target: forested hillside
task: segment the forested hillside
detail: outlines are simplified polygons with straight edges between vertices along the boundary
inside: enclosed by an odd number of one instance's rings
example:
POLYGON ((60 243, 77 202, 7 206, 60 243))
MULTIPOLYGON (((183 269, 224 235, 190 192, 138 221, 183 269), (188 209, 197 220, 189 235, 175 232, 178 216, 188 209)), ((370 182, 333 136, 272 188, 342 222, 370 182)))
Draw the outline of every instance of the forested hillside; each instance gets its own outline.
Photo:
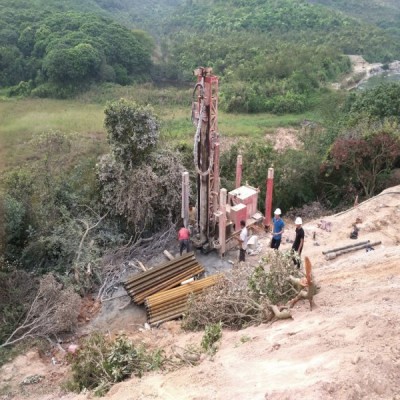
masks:
POLYGON ((309 107, 312 94, 350 68, 349 61, 343 54, 361 54, 371 61, 387 61, 400 57, 400 45, 382 30, 324 7, 297 0, 266 1, 256 0, 243 1, 236 0, 206 2, 186 2, 164 26, 166 39, 162 43, 164 51, 163 65, 165 76, 170 79, 187 79, 192 69, 200 64, 213 66, 216 73, 224 77, 224 105, 228 111, 246 111, 250 112, 267 111, 279 113, 303 111, 309 107))
POLYGON ((142 29, 156 36, 163 36, 163 27, 161 22, 170 18, 176 10, 177 6, 183 4, 185 0, 148 0, 144 1, 138 0, 93 0, 101 9, 110 14, 118 21, 125 25, 136 28, 142 29))
POLYGON ((0 86, 18 85, 12 92, 16 94, 32 93, 39 96, 57 95, 59 97, 73 93, 73 88, 93 82, 109 81, 124 84, 147 77, 151 63, 152 41, 144 32, 132 31, 101 15, 102 11, 94 2, 82 5, 78 2, 53 2, 49 4, 41 1, 32 2, 21 0, 12 3, 2 0, 0 4, 0 86), (92 10, 97 11, 101 14, 88 13, 92 10), (73 12, 68 10, 78 10, 73 12))
MULTIPOLYGON (((386 62, 400 57, 400 44, 389 32, 322 5, 314 5, 302 0, 240 0, 212 1, 154 0, 146 2, 122 0, 93 0, 83 3, 74 0, 49 2, 18 0, 11 5, 4 0, 0 0, 2 27, 0 31, 0 86, 14 86, 10 94, 65 97, 93 82, 115 82, 124 85, 134 81, 152 80, 156 82, 181 83, 191 81, 191 71, 198 65, 209 65, 223 79, 222 106, 229 112, 271 112, 276 113, 301 112, 310 108, 317 93, 350 69, 350 63, 345 54, 362 54, 367 60, 386 62), (111 22, 106 16, 112 17, 117 22, 111 22), (149 58, 152 53, 154 66, 149 58), (148 32, 133 30, 140 28, 148 32)), ((389 2, 385 9, 385 16, 393 6, 389 2)), ((364 12, 366 16, 373 12, 373 8, 366 8, 364 12)), ((356 7, 342 6, 351 13, 356 7)), ((396 14, 392 13, 392 22, 396 20, 396 14)))
POLYGON ((368 23, 372 23, 388 31, 388 33, 399 36, 400 34, 400 0, 309 0, 310 3, 324 5, 334 9, 339 10, 346 14, 362 20, 368 23))

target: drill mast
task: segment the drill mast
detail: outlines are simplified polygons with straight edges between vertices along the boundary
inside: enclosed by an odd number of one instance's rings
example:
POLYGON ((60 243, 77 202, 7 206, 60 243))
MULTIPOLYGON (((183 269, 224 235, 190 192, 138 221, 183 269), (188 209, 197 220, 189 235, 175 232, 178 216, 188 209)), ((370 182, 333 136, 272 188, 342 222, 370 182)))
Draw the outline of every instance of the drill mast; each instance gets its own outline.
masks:
POLYGON ((194 75, 197 76, 197 82, 194 89, 194 100, 192 108, 192 120, 196 128, 196 132, 194 140, 194 162, 197 175, 197 220, 199 231, 198 246, 203 246, 209 244, 212 248, 212 241, 216 235, 217 218, 215 214, 218 208, 218 198, 220 186, 219 179, 219 144, 218 121, 218 77, 212 74, 212 69, 200 67, 194 71, 194 75))

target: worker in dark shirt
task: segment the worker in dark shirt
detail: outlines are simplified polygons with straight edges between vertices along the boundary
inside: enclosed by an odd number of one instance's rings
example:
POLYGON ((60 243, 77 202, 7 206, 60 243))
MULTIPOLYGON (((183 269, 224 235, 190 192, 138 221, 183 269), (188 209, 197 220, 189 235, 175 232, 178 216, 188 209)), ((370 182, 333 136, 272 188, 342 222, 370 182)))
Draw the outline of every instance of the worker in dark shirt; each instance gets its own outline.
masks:
POLYGON ((300 268, 300 258, 304 243, 304 231, 302 227, 302 219, 298 216, 295 221, 296 229, 296 236, 294 242, 292 246, 292 251, 296 252, 298 257, 294 257, 293 260, 298 269, 300 268))

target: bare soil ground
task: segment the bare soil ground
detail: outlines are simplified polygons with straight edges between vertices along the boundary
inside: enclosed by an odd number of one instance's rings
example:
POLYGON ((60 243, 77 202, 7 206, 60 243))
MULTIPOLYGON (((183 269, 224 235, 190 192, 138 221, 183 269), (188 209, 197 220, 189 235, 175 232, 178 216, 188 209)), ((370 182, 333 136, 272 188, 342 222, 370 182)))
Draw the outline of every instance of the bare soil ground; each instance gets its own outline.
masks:
POLYGON ((341 82, 333 84, 333 87, 337 89, 341 88, 345 88, 348 90, 355 88, 360 82, 365 80, 369 78, 378 68, 383 65, 380 63, 368 63, 362 56, 358 55, 349 55, 350 60, 352 65, 352 70, 348 75, 344 76, 341 82))
MULTIPOLYGON (((333 225, 331 232, 318 228, 320 219, 305 222, 306 241, 303 256, 307 255, 313 263, 314 277, 321 289, 315 298, 316 308, 310 312, 308 302, 299 302, 293 310, 293 319, 248 328, 237 332, 224 330, 219 350, 213 359, 206 358, 198 366, 182 368, 170 373, 153 373, 140 379, 134 378, 114 386, 105 398, 115 400, 232 400, 361 399, 400 399, 400 267, 400 186, 396 186, 351 210, 324 218, 333 225), (362 250, 344 255, 327 262, 321 251, 357 242, 348 238, 357 218, 361 219, 358 241, 381 240, 382 244, 368 252, 362 250)), ((56 365, 32 351, 0 369, 0 399, 90 399, 91 394, 65 394, 57 387, 68 368, 61 362, 56 365), (40 374, 44 377, 41 383, 23 386, 19 383, 29 375, 40 374)), ((174 345, 200 344, 202 333, 182 333, 179 322, 173 321, 156 329, 139 331, 125 325, 125 330, 138 340, 169 349, 174 345)), ((294 226, 286 220, 287 228, 281 249, 290 249, 294 226)), ((269 236, 260 239, 264 252, 268 251, 269 236)), ((260 255, 249 257, 249 262, 256 262, 260 255)))
POLYGON ((273 147, 276 151, 281 152, 289 148, 298 149, 302 146, 298 138, 298 130, 291 128, 285 128, 281 127, 276 129, 274 133, 265 135, 265 140, 272 142, 273 147))

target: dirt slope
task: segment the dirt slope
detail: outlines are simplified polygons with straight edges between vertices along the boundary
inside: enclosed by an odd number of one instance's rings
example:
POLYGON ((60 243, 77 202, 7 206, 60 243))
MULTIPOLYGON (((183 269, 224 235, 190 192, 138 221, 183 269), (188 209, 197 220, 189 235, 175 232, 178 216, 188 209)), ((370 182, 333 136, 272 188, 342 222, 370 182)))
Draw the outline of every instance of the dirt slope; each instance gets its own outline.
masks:
MULTIPOLYGON (((154 374, 124 382, 114 386, 105 398, 115 400, 204 400, 325 399, 400 399, 400 245, 400 186, 397 186, 347 212, 324 219, 332 224, 332 232, 318 228, 319 219, 305 223, 306 241, 304 252, 313 262, 315 279, 322 288, 315 298, 317 307, 311 312, 306 302, 297 303, 293 311, 293 319, 246 329, 238 332, 224 331, 220 348, 213 360, 206 359, 198 366, 185 368, 168 374, 154 374), (348 238, 356 218, 361 218, 359 240, 381 240, 382 244, 367 252, 363 250, 341 256, 334 260, 326 261, 321 251, 355 242, 348 238), (314 231, 317 239, 312 239, 314 231)), ((156 329, 140 333, 141 340, 167 346, 189 343, 200 344, 201 333, 187 334, 180 332, 179 322, 173 322, 156 329)), ((32 386, 32 391, 12 398, 58 399, 88 399, 89 395, 62 395, 57 389, 47 395, 41 394, 32 386)), ((12 384, 11 370, 22 380, 21 360, 17 361, 19 366, 9 365, 0 370, 0 387, 8 376, 8 384, 12 384), (4 374, 7 367, 9 374, 4 374)), ((40 369, 45 382, 50 380, 56 366, 40 369)), ((39 361, 30 360, 31 367, 25 366, 25 372, 33 374, 39 361)), ((294 227, 287 222, 286 240, 292 238, 294 227)), ((261 239, 264 251, 268 251, 268 237, 261 239)), ((284 240, 283 250, 292 246, 284 240)))
MULTIPOLYGON (((293 313, 293 320, 276 322, 268 326, 252 327, 239 332, 224 331, 221 347, 213 361, 207 360, 198 366, 166 375, 155 375, 116 385, 106 398, 113 399, 179 399, 183 400, 238 399, 391 399, 398 394, 400 399, 400 306, 398 300, 400 293, 400 231, 400 187, 398 186, 348 212, 325 219, 333 224, 331 233, 317 228, 319 220, 306 223, 307 240, 304 255, 309 255, 314 264, 314 274, 322 289, 316 297, 317 308, 310 312, 306 303, 298 304, 293 313), (335 260, 325 261, 322 250, 351 243, 349 236, 353 224, 357 218, 361 218, 359 240, 381 240, 383 244, 369 252, 361 251, 341 256, 335 260), (314 231, 319 246, 314 246, 312 236, 314 231)), ((282 249, 290 247, 290 243, 282 245, 282 249)))

